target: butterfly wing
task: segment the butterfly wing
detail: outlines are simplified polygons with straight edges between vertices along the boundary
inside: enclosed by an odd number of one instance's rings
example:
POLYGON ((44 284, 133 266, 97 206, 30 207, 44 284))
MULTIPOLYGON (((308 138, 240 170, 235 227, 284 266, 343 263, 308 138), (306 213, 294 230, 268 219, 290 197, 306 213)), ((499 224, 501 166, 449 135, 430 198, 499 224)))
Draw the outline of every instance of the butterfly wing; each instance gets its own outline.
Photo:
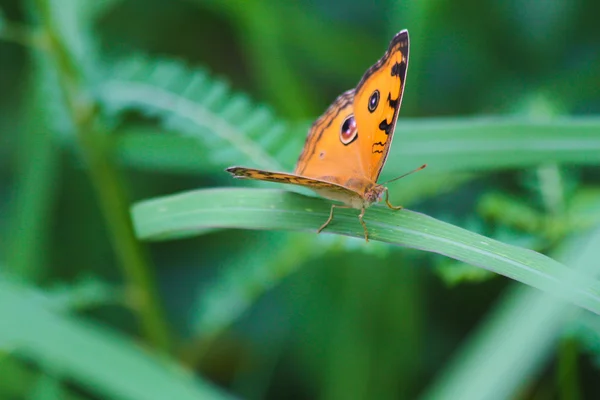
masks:
POLYGON ((315 121, 311 127, 302 152, 297 163, 294 173, 300 175, 331 182, 348 187, 347 182, 354 177, 364 177, 364 167, 361 162, 360 151, 356 142, 358 137, 353 115, 354 90, 349 90, 338 97, 330 106, 320 118, 315 121))
POLYGON ((348 205, 359 208, 362 203, 359 196, 353 191, 343 186, 330 182, 292 174, 241 167, 230 167, 225 170, 230 173, 236 178, 250 179, 297 185, 307 187, 328 199, 340 201, 348 205))
POLYGON ((295 170, 296 174, 336 183, 362 195, 375 183, 384 165, 391 143, 401 103, 408 60, 409 39, 407 30, 403 30, 393 38, 384 56, 364 74, 357 87, 342 94, 312 126, 295 170))
POLYGON ((401 103, 408 60, 408 33, 405 29, 395 36, 383 57, 365 73, 357 87, 340 95, 311 128, 293 174, 284 173, 237 167, 231 167, 226 170, 236 177, 300 185, 309 187, 325 197, 360 207, 367 192, 371 191, 382 169, 390 147, 401 103))
POLYGON ((359 132, 359 140, 366 142, 360 143, 361 159, 366 168, 366 176, 375 183, 385 163, 392 141, 402 99, 409 56, 409 38, 407 30, 403 30, 393 38, 384 56, 365 73, 355 90, 353 107, 359 132))

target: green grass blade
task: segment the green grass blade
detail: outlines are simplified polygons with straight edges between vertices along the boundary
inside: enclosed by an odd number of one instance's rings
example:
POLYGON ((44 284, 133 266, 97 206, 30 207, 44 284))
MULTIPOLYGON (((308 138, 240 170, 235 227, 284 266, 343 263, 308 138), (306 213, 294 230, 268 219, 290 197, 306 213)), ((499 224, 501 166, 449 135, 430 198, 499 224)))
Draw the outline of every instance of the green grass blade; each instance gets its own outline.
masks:
POLYGON ((44 302, 42 294, 10 282, 0 280, 0 320, 8 322, 0 330, 0 349, 24 355, 65 378, 69 378, 97 393, 102 394, 101 398, 135 399, 221 399, 230 397, 221 393, 207 383, 193 378, 187 373, 172 365, 143 351, 138 344, 104 328, 72 317, 67 317, 53 310, 44 302))
MULTIPOLYGON (((366 211, 365 221, 372 239, 441 254, 474 265, 479 266, 537 288, 560 296, 580 306, 600 314, 600 286, 595 280, 576 275, 563 265, 539 253, 502 243, 410 210, 394 212, 381 206, 375 206, 366 211)), ((147 240, 162 240, 194 235, 207 228, 230 228, 304 231, 314 233, 329 215, 330 202, 281 190, 249 189, 211 189, 190 192, 144 201, 133 206, 132 215, 138 237, 147 240)), ((326 232, 363 238, 362 228, 357 219, 355 210, 339 210, 326 232)))
POLYGON ((505 292, 500 301, 477 330, 459 349, 449 364, 444 367, 441 375, 421 398, 425 400, 438 400, 463 399, 467 400, 488 399, 511 399, 519 389, 535 376, 554 349, 562 328, 573 315, 574 307, 568 308, 567 304, 554 297, 523 286, 514 286, 505 292))
POLYGON ((475 117, 462 118, 399 119, 394 140, 385 170, 389 176, 397 176, 400 172, 428 162, 430 171, 474 171, 526 167, 550 162, 589 165, 600 165, 600 117, 564 117, 541 120, 518 117, 475 117))

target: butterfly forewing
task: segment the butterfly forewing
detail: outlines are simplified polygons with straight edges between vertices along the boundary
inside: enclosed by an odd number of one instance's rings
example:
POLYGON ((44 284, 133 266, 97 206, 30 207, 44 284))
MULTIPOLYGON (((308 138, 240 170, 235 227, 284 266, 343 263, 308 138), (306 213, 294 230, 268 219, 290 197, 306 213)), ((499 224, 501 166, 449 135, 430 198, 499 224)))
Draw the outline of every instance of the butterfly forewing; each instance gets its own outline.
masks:
POLYGON ((384 56, 365 73, 355 90, 350 90, 341 95, 311 127, 306 143, 295 170, 296 174, 333 182, 350 188, 360 194, 372 183, 376 182, 385 163, 391 144, 401 103, 408 62, 408 51, 409 45, 408 32, 404 30, 397 34, 392 40, 384 56))
POLYGON ((409 42, 408 32, 404 29, 393 38, 384 56, 366 72, 357 86, 354 101, 354 111, 359 133, 357 142, 361 152, 361 158, 367 167, 366 176, 375 183, 385 163, 392 141, 395 127, 401 104, 408 62, 409 42))

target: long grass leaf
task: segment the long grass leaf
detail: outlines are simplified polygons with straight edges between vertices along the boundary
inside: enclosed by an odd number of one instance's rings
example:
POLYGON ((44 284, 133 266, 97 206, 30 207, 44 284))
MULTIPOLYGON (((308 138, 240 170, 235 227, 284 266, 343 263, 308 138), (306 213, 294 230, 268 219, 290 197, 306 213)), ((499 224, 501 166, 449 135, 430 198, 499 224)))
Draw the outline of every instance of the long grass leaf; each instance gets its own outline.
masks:
MULTIPOLYGON (((600 314, 600 283, 576 274, 561 264, 537 252, 502 243, 413 211, 405 210, 394 212, 381 206, 375 206, 367 211, 365 218, 371 240, 377 240, 441 254, 497 273, 564 298, 584 308, 600 314)), ((329 216, 330 202, 280 190, 250 189, 211 189, 183 193, 137 203, 131 211, 138 238, 149 240, 162 240, 194 235, 207 228, 269 229, 314 232, 329 216)), ((364 239, 362 228, 357 219, 355 210, 340 210, 325 231, 364 239)))

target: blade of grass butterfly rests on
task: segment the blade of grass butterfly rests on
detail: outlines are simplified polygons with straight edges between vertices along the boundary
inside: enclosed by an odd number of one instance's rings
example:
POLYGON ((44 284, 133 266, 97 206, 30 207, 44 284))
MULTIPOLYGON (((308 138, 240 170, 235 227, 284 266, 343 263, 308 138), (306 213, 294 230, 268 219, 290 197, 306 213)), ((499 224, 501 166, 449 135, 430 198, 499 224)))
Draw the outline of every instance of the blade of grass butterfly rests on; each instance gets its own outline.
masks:
MULTIPOLYGON (((380 206, 373 207, 366 219, 372 227, 372 239, 437 253, 484 268, 542 290, 558 293, 572 303, 600 314, 600 283, 593 279, 587 279, 548 257, 530 250, 508 245, 418 213, 407 210, 393 212, 380 206)), ((269 229, 313 232, 321 223, 323 217, 328 215, 330 206, 328 201, 279 190, 259 189, 210 189, 187 192, 140 202, 132 207, 132 216, 137 236, 144 240, 164 240, 194 235, 206 228, 269 229)), ((343 235, 362 238, 365 232, 355 223, 356 213, 351 210, 341 210, 335 223, 331 225, 331 231, 343 235)))
POLYGON ((63 377, 76 382, 98 394, 103 398, 142 399, 229 399, 230 397, 200 379, 194 377, 174 364, 152 355, 140 348, 139 344, 97 324, 58 312, 46 301, 44 293, 9 281, 0 277, 0 319, 11 323, 4 324, 0 330, 0 350, 22 355, 49 368, 63 377))

